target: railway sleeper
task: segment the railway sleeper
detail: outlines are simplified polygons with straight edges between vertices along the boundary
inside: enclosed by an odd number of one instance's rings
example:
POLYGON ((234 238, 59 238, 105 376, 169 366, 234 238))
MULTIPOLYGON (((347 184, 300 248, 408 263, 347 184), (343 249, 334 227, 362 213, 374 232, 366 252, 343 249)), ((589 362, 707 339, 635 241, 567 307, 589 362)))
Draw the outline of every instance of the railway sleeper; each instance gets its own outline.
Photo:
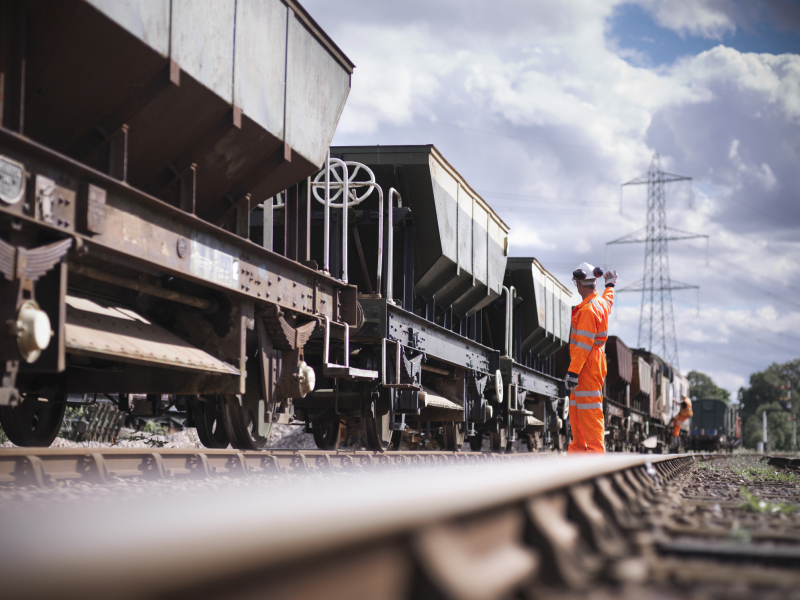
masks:
MULTIPOLYGON (((642 534, 646 527, 646 520, 630 518, 631 507, 644 501, 641 495, 620 499, 607 475, 588 482, 575 485, 473 518, 466 518, 430 527, 414 536, 412 544, 416 566, 414 583, 408 597, 462 599, 502 598, 543 589, 580 591, 589 589, 596 581, 641 583, 648 577, 651 567, 649 546, 651 537, 642 534), (626 528, 617 526, 620 520, 626 528)), ((648 475, 641 483, 642 487, 655 491, 672 476, 656 478, 648 475)), ((636 468, 616 473, 626 479, 636 468)))
MULTIPOLYGON (((474 600, 525 597, 584 591, 601 582, 640 584, 649 579, 667 578, 679 568, 679 562, 653 554, 653 549, 662 550, 647 533, 652 523, 650 512, 669 499, 670 482, 694 461, 689 458, 668 458, 668 468, 641 466, 611 472, 527 497, 510 498, 471 513, 463 508, 445 514, 443 520, 425 518, 384 534, 376 534, 359 542, 344 542, 308 551, 306 555, 272 559, 268 566, 257 568, 256 563, 211 577, 207 582, 192 578, 177 589, 160 590, 174 598, 252 598, 255 590, 268 597, 295 598, 313 597, 335 588, 337 597, 354 599, 403 598, 474 600), (650 491, 656 493, 652 502, 645 500, 650 491), (657 477, 647 473, 655 469, 657 477)), ((258 473, 260 469, 287 472, 354 467, 359 470, 382 464, 393 468, 466 460, 467 454, 339 452, 245 452, 213 451, 204 453, 209 474, 223 468, 258 473)), ((179 460, 187 453, 163 451, 151 454, 174 455, 161 461, 164 477, 177 477, 179 460)), ((507 456, 487 458, 469 458, 489 462, 515 460, 507 456)), ((106 461, 108 474, 114 472, 113 461, 106 461)))

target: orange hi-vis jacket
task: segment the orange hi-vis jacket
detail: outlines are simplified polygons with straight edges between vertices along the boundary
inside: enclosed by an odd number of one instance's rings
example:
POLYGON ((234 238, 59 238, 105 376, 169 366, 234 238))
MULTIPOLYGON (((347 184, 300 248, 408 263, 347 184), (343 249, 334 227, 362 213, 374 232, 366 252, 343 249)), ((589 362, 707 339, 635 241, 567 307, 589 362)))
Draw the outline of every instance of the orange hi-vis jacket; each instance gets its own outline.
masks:
POLYGON ((678 414, 674 417, 673 434, 674 437, 678 437, 680 433, 681 427, 684 421, 693 416, 693 412, 692 407, 691 400, 687 399, 683 401, 687 404, 686 408, 681 408, 678 414))
POLYGON ((569 413, 573 439, 568 448, 568 452, 605 452, 604 437, 603 394, 602 390, 607 371, 607 366, 604 345, 607 340, 609 316, 614 298, 614 287, 607 287, 601 296, 596 293, 583 300, 572 312, 572 326, 570 336, 570 372, 578 374, 578 385, 570 396, 569 413))

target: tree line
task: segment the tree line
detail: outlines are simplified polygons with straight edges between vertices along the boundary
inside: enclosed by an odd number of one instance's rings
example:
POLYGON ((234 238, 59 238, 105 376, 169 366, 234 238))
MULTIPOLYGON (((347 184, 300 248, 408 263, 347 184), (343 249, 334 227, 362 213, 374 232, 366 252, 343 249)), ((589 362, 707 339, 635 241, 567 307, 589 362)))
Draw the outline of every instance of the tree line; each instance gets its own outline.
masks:
MULTIPOLYGON (((762 441, 763 413, 767 412, 767 437, 770 450, 783 451, 796 450, 793 446, 793 420, 800 407, 800 358, 782 364, 774 363, 762 371, 756 372, 750 375, 748 387, 739 388, 740 415, 743 425, 743 447, 754 449, 758 442, 762 441), (791 386, 791 402, 789 402, 789 391, 785 386, 791 386)), ((690 383, 690 396, 696 400, 714 398, 727 402, 731 401, 730 392, 715 385, 711 377, 699 371, 690 371, 687 376, 690 383)))

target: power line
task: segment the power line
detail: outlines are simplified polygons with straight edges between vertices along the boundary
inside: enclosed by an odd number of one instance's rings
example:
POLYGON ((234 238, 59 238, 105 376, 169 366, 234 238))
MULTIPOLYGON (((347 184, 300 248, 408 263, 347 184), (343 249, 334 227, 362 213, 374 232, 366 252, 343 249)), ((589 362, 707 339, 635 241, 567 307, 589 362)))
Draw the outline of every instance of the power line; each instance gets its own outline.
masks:
POLYGON ((593 200, 583 200, 531 195, 519 194, 507 192, 489 191, 483 190, 476 190, 483 196, 501 197, 507 200, 533 200, 556 201, 564 203, 573 203, 587 205, 587 204, 596 205, 607 205, 616 207, 616 202, 612 202, 593 200))
MULTIPOLYGON (((410 120, 429 125, 435 125, 479 133, 483 134, 527 141, 540 144, 567 147, 588 150, 608 155, 610 151, 601 148, 539 139, 496 131, 476 128, 436 120, 426 119, 409 115, 402 115, 398 113, 361 105, 351 103, 346 106, 349 106, 382 114, 394 116, 404 117, 410 120)), ((785 220, 770 214, 758 208, 740 200, 730 195, 729 199, 780 223, 785 225, 785 220)), ((712 186, 716 184, 703 180, 699 183, 705 183, 712 186)), ((488 194, 494 193, 492 192, 481 192, 488 194)))
MULTIPOLYGON (((748 208, 772 219, 784 225, 785 225, 785 220, 770 214, 760 209, 730 195, 728 198, 748 208)), ((716 184, 702 180, 697 183, 705 183, 710 186, 714 186, 716 184)))
POLYGON ((502 137, 527 141, 540 144, 566 147, 587 150, 604 154, 609 154, 609 151, 600 148, 547 140, 543 140, 517 135, 488 130, 481 129, 435 120, 421 118, 392 112, 356 104, 349 103, 345 106, 350 106, 361 109, 383 114, 408 118, 410 120, 430 125, 435 125, 502 137))

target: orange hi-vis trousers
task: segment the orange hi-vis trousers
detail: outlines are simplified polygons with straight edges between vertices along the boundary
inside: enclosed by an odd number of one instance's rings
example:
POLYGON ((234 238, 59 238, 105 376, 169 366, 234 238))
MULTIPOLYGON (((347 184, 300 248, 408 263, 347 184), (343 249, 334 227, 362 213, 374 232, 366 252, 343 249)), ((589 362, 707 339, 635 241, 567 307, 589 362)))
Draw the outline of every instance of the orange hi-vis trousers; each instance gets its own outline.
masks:
POLYGON ((568 448, 568 453, 588 452, 605 453, 604 443, 603 386, 607 371, 607 366, 604 345, 608 337, 608 320, 614 297, 614 290, 610 287, 603 292, 602 297, 597 294, 588 297, 573 310, 570 340, 570 353, 571 359, 569 371, 578 374, 578 385, 570 396, 569 416, 573 439, 568 448))

